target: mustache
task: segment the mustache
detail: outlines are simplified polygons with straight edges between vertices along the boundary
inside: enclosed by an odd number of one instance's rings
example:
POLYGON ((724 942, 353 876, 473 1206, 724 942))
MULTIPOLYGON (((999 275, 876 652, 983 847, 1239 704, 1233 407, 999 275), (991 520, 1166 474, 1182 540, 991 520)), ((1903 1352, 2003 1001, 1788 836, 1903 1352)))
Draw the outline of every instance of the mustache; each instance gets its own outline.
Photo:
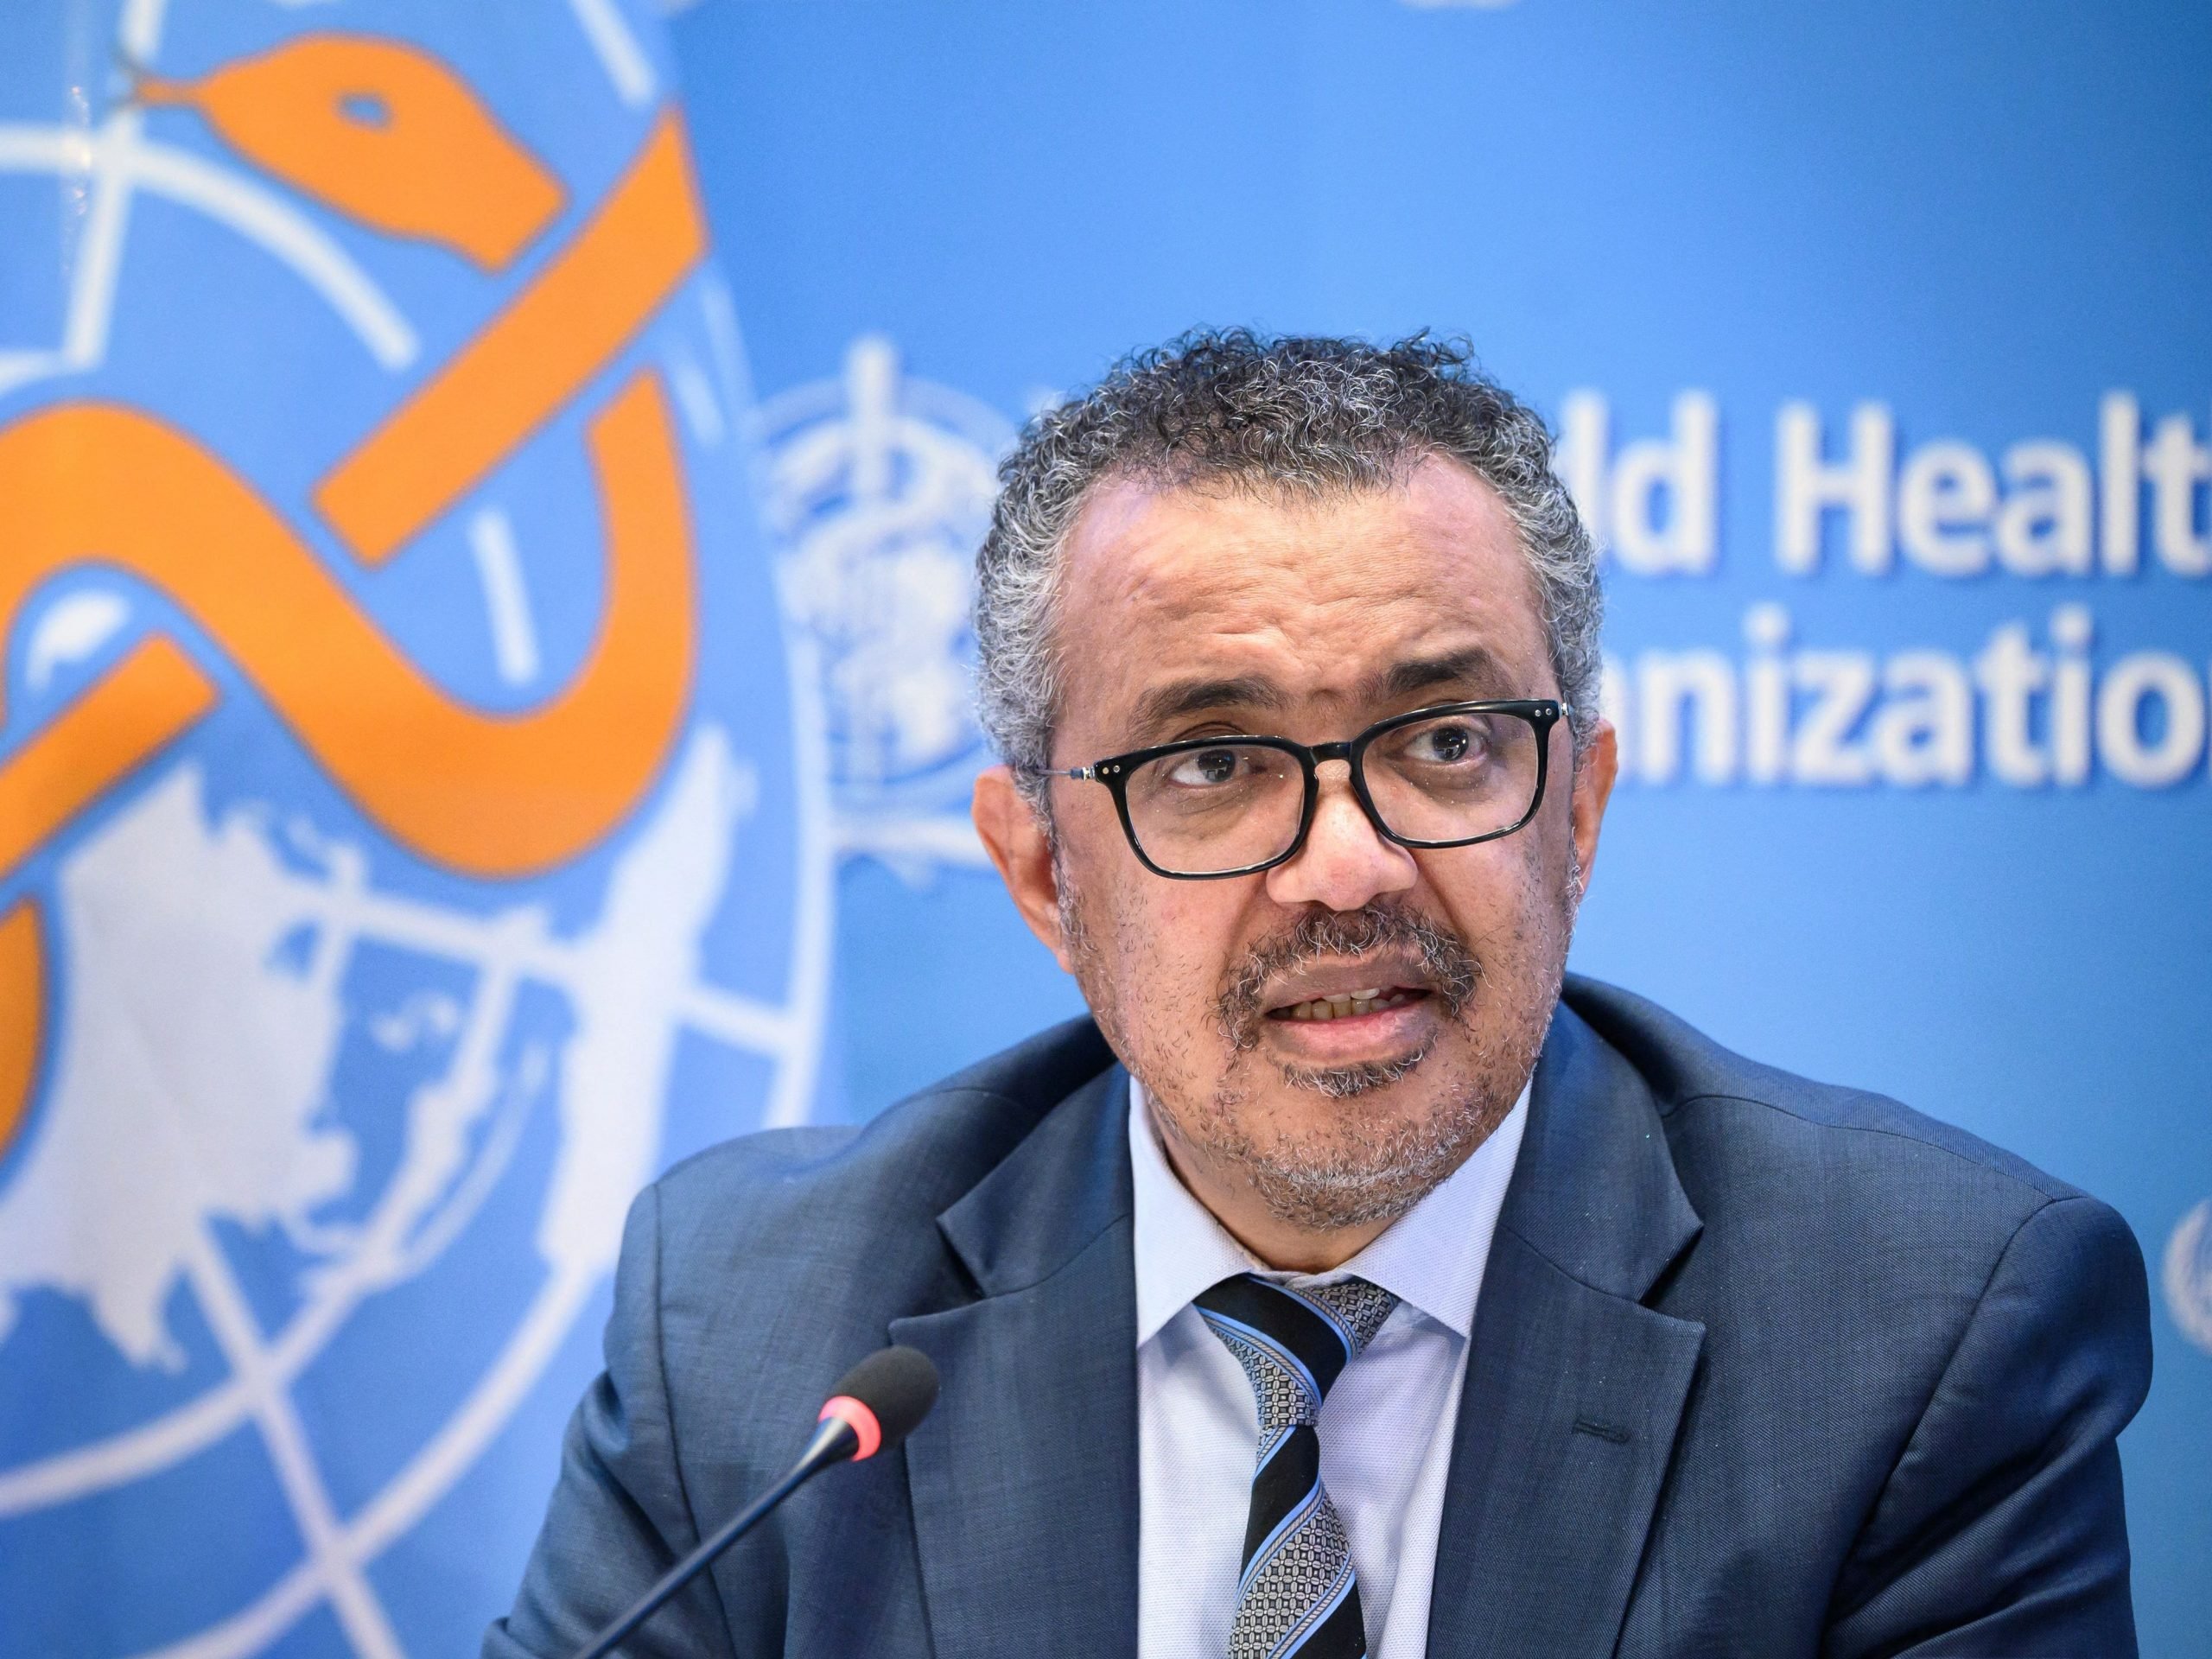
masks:
POLYGON ((1376 901, 1352 912, 1313 911, 1301 916, 1281 933, 1256 944, 1225 976, 1217 1000, 1217 1017, 1235 1048, 1255 1047, 1267 1008, 1266 988, 1287 974, 1321 960, 1359 959, 1387 952, 1412 958, 1446 1018, 1456 1018, 1471 999, 1483 971, 1479 960, 1457 932, 1422 912, 1387 901, 1376 901))

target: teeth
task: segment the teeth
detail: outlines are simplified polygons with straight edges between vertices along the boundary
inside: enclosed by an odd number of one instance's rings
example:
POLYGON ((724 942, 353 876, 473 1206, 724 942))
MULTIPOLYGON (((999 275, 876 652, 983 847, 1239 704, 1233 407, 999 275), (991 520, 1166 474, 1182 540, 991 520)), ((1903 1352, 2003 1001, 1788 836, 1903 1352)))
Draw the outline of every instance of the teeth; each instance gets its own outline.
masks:
POLYGON ((1303 1001, 1285 1010, 1282 1017, 1296 1020, 1326 1020, 1402 1006, 1412 998, 1402 993, 1387 993, 1382 987, 1303 1001))

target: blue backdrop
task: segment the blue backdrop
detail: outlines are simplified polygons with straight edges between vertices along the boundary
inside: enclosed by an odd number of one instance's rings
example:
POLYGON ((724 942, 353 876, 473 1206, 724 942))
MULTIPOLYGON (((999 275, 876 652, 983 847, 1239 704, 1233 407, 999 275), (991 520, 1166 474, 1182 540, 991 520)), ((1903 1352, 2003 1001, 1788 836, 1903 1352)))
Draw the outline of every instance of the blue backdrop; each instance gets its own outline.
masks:
MULTIPOLYGON (((1815 1076, 1878 1088, 2003 1143, 2118 1205, 2135 1227, 2153 1274, 2157 1375, 2148 1405, 2123 1442, 2145 1652, 2212 1654, 2212 862, 2204 736, 2212 628, 2206 486, 2212 436, 2212 15, 2169 5, 1625 5, 1570 0, 1462 6, 1372 0, 1135 0, 1106 8, 990 3, 782 5, 706 0, 673 21, 712 210, 764 395, 838 376, 857 336, 894 341, 906 375, 976 397, 1016 421, 1039 397, 1092 379, 1116 353, 1203 321, 1390 337, 1425 327, 1470 335, 1488 367, 1567 427, 1583 503, 1611 543, 1608 643, 1630 758, 1579 931, 1573 965, 1650 995, 1737 1048, 1815 1076)), ((824 1109, 855 1116, 1077 1004, 985 874, 860 859, 843 864, 824 1109)))
MULTIPOLYGON (((15 1122, 0 1086, 0 1654, 385 1654, 461 1651, 509 1596, 553 1476, 559 1425, 593 1370, 613 1191, 707 1141, 772 1121, 850 1120, 1079 1006, 982 866, 963 808, 982 750, 964 705, 966 572, 999 454, 1029 409, 1193 323, 1471 338, 1490 369, 1556 418, 1578 498, 1609 548, 1608 696, 1627 753, 1574 964, 1642 991, 1761 1059, 1886 1091, 2001 1142, 2120 1205, 2152 1265, 2158 1376, 2124 1448, 2145 1652, 2212 1655, 2212 1067, 2202 1037, 2212 988, 2212 16, 2175 7, 1609 5, 1592 0, 1154 0, 1046 8, 1010 0, 698 0, 663 19, 644 4, 32 0, 0 20, 0 474, 70 405, 97 398, 159 416, 251 482, 339 592, 457 708, 529 712, 586 677, 613 568, 582 463, 596 421, 645 378, 659 387, 689 511, 696 663, 652 772, 587 836, 527 868, 487 870, 395 824, 207 607, 90 542, 7 613, 0 805, 25 755, 156 637, 175 641, 213 689, 208 713, 0 852, 0 974, 17 907, 45 918, 33 1071, 15 1122), (390 563, 364 562, 319 486, 544 276, 632 171, 678 86, 709 243, 500 464, 472 475, 390 563), (561 194, 512 264, 467 257, 222 119, 218 99, 130 104, 124 59, 181 82, 338 30, 404 42, 442 64, 561 194), (175 1058, 118 1074, 99 1057, 141 1048, 175 1058)), ((0 498, 0 577, 35 540, 0 498)))

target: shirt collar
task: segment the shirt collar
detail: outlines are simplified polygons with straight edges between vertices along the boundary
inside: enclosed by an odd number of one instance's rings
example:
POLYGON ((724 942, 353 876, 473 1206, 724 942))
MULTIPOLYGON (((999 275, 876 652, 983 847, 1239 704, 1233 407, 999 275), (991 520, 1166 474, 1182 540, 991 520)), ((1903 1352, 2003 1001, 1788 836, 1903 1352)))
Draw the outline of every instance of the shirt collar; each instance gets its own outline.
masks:
MULTIPOLYGON (((1511 1112, 1454 1173, 1342 1268, 1321 1279, 1355 1275, 1375 1283, 1465 1338, 1471 1336, 1475 1308, 1496 1225, 1525 1128, 1529 1090, 1525 1085, 1511 1112)), ((1152 1127, 1143 1087, 1132 1075, 1129 1114, 1138 1346, 1147 1343, 1196 1296, 1226 1277, 1249 1270, 1275 1274, 1257 1262, 1195 1198, 1175 1174, 1152 1127)))

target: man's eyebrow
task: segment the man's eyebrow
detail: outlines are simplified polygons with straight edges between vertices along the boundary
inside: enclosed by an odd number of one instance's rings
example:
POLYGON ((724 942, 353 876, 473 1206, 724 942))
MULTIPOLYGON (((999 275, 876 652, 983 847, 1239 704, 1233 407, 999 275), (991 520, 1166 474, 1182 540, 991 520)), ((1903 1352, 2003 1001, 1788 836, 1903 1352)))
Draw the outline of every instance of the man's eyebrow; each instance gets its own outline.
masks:
POLYGON ((1135 715, 1135 729, 1147 734, 1179 719, 1201 713, 1232 707, 1279 709, 1287 706, 1287 698, 1273 683, 1258 676, 1199 677, 1172 682, 1144 693, 1138 700, 1135 715))
POLYGON ((1363 689, 1367 702, 1378 703, 1404 699, 1440 686, 1469 684, 1497 693, 1508 684, 1498 659, 1484 647, 1471 646, 1436 657, 1404 660, 1369 677, 1363 689))

